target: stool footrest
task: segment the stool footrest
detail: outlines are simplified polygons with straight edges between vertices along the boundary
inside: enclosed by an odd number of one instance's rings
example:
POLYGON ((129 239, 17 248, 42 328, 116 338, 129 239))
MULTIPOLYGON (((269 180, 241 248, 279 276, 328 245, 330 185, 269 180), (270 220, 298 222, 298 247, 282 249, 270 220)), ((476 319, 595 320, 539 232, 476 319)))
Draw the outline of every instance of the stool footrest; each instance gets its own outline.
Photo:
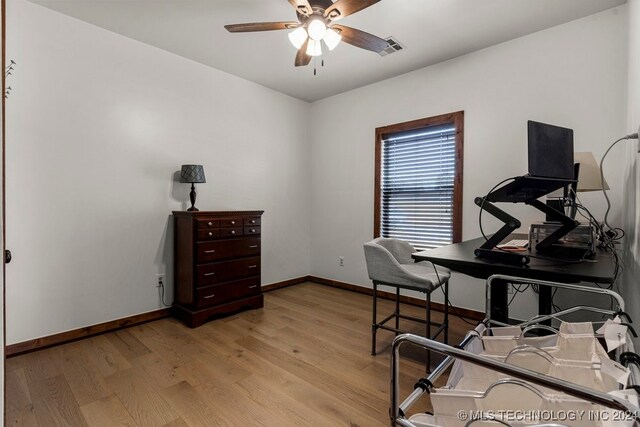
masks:
MULTIPOLYGON (((408 331, 399 329, 389 326, 384 325, 380 323, 372 326, 376 328, 377 329, 381 329, 397 333, 409 333, 408 331)), ((431 325, 439 327, 436 331, 429 339, 434 339, 442 333, 446 327, 446 324, 431 322, 431 325)))

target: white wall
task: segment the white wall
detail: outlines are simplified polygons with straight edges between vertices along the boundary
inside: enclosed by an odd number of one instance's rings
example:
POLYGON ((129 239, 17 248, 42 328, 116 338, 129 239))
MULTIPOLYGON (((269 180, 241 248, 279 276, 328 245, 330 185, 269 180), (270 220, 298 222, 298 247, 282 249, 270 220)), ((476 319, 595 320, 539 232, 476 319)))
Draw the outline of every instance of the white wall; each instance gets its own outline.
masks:
MULTIPOLYGON (((640 239, 638 235, 640 228, 640 198, 638 194, 640 187, 640 173, 638 166, 637 142, 625 142, 626 146, 618 149, 626 153, 625 198, 625 206, 624 227, 627 232, 627 237, 625 243, 625 271, 623 283, 623 295, 628 303, 627 311, 634 320, 640 318, 640 279, 640 239)), ((628 74, 627 110, 627 122, 624 134, 639 132, 640 123, 640 0, 630 0, 628 4, 629 12, 629 51, 628 74)), ((639 339, 635 345, 640 345, 639 339)))
POLYGON ((161 308, 155 283, 157 273, 167 272, 167 300, 173 294, 171 276, 172 242, 171 211, 187 208, 189 185, 174 182, 174 174, 183 163, 203 163, 208 183, 196 186, 200 210, 263 209, 263 284, 309 274, 309 155, 305 132, 309 105, 244 80, 110 32, 22 0, 10 0, 8 4, 8 57, 20 65, 11 83, 13 89, 7 111, 7 239, 15 257, 7 272, 7 340, 9 344, 161 308))
MULTIPOLYGON (((312 117, 323 117, 313 122, 312 145, 311 274, 370 287, 361 245, 373 237, 374 128, 382 126, 460 110, 465 110, 463 239, 480 236, 477 222, 478 210, 472 201, 475 196, 482 195, 503 178, 526 173, 526 120, 531 119, 574 128, 575 151, 593 151, 598 159, 611 141, 619 135, 624 126, 627 56, 626 7, 622 6, 576 21, 491 47, 474 53, 314 103, 311 110, 312 117), (345 268, 338 267, 338 256, 345 256, 345 268)), ((484 287, 482 282, 454 275, 451 288, 451 299, 454 305, 484 310, 484 287)), ((606 170, 614 207, 620 206, 622 175, 620 169, 613 166, 606 170)), ((581 198, 597 215, 603 213, 601 194, 588 194, 581 198)), ((540 218, 533 209, 509 208, 526 224, 540 218)), ((621 164, 622 153, 610 153, 609 165, 621 164)), ((497 223, 484 216, 485 229, 496 230, 497 223)), ((620 209, 614 208, 611 218, 614 223, 620 220, 620 209)), ((525 310, 526 301, 519 305, 519 310, 525 310)), ((394 60, 392 55, 383 60, 394 60)))

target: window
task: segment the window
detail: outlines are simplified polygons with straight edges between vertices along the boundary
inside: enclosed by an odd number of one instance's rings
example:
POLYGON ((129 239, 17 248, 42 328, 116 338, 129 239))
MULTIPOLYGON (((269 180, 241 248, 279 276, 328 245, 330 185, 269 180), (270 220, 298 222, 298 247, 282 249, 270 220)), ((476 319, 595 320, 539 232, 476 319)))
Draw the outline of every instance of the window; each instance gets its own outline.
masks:
POLYGON ((462 205, 463 118, 463 112, 457 112, 384 127, 376 129, 376 154, 374 224, 374 235, 404 240, 421 250, 433 248, 461 241, 462 205))

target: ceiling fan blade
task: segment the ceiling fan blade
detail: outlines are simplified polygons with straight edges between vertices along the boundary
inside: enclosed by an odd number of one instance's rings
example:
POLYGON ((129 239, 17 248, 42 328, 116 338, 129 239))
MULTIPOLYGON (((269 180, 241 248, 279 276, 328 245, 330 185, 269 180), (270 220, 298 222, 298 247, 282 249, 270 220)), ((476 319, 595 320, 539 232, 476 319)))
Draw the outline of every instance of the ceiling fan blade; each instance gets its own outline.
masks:
POLYGON ((306 54, 306 52, 308 44, 308 38, 303 45, 298 51, 296 55, 295 62, 295 66, 297 67, 301 66, 305 66, 309 64, 311 60, 311 56, 306 54))
POLYGON ((386 40, 360 30, 342 25, 336 24, 331 26, 331 28, 339 30, 340 34, 342 37, 342 41, 357 47, 379 53, 388 47, 388 43, 386 40))
POLYGON ((325 17, 335 21, 355 13, 368 7, 380 1, 381 0, 339 0, 325 10, 325 17))
POLYGON ((251 23, 233 24, 225 25, 225 27, 228 31, 233 33, 240 32, 253 32, 264 31, 281 30, 292 29, 296 28, 301 24, 298 22, 291 21, 289 22, 271 22, 251 23))
POLYGON ((311 5, 308 0, 288 0, 291 5, 293 6, 297 13, 307 16, 312 14, 313 12, 311 5))
POLYGON ((331 0, 310 0, 312 6, 316 6, 325 10, 333 5, 333 1, 331 0))

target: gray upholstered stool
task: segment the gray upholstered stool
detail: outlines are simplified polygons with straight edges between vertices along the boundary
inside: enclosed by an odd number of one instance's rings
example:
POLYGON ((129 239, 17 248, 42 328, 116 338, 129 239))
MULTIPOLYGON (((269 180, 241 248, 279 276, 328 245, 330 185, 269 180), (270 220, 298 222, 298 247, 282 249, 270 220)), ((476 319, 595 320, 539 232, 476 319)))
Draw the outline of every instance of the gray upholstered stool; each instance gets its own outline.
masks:
MULTIPOLYGON (((435 339, 440 333, 444 333, 444 342, 448 343, 448 281, 450 277, 450 270, 437 266, 437 273, 432 263, 426 262, 415 263, 411 257, 415 250, 410 244, 400 240, 388 238, 378 238, 364 244, 365 257, 369 276, 373 283, 373 311, 372 334, 372 355, 376 355, 376 333, 379 328, 399 333, 403 333, 399 328, 399 319, 401 318, 421 323, 426 325, 426 338, 435 339), (421 319, 400 314, 400 306, 399 301, 400 289, 405 289, 423 292, 426 296, 426 319, 421 319), (377 318, 377 288, 381 285, 396 287, 396 307, 394 312, 378 323, 377 318), (444 286, 445 301, 444 319, 442 323, 431 322, 430 304, 431 300, 431 293, 440 286, 444 286), (395 327, 386 326, 385 323, 395 318, 395 327), (435 333, 431 335, 431 325, 438 327, 435 333)), ((430 365, 430 357, 428 356, 426 365, 430 365)))

